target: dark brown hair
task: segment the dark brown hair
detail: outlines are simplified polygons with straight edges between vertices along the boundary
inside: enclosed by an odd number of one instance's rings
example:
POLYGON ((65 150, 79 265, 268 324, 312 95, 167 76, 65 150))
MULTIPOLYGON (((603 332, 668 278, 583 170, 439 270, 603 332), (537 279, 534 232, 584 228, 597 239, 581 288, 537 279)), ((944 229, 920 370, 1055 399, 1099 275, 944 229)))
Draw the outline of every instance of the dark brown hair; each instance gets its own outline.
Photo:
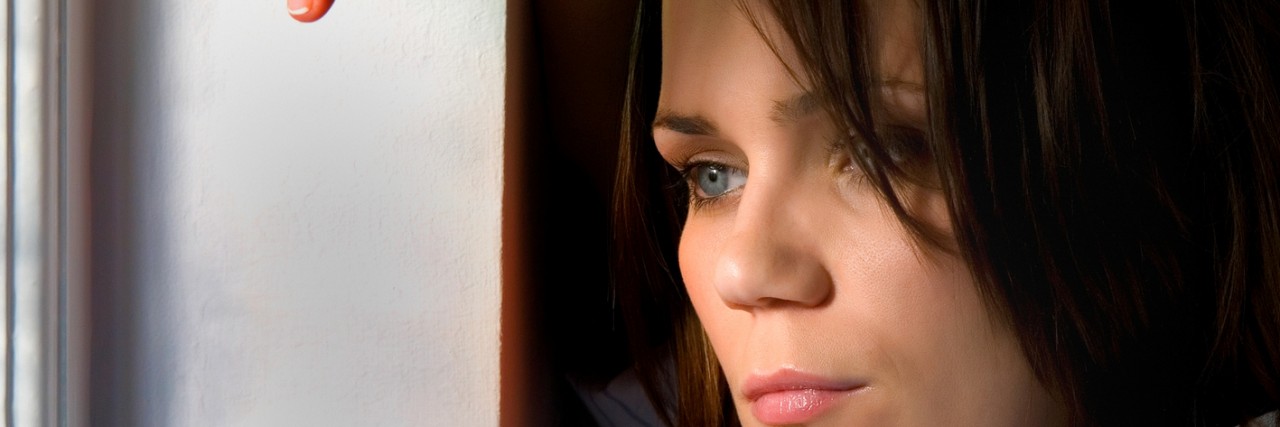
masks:
MULTIPOLYGON (((1261 0, 1122 2, 1074 0, 947 0, 919 3, 929 115, 924 130, 929 162, 948 201, 956 251, 965 259, 988 306, 1013 328, 1037 377, 1068 407, 1072 425, 1233 425, 1280 406, 1280 176, 1280 109, 1275 62, 1280 44, 1280 2, 1261 0)), ((656 153, 649 130, 657 107, 661 48, 657 2, 642 2, 634 38, 614 203, 614 278, 636 364, 650 397, 672 424, 691 426, 735 424, 723 378, 690 305, 674 261, 686 196, 678 178, 656 153)), ((876 78, 869 61, 865 16, 857 2, 772 0, 771 11, 801 55, 802 77, 823 94, 835 121, 868 136, 854 152, 868 168, 889 206, 926 242, 934 241, 897 197, 893 186, 903 175, 877 137, 876 96, 867 89, 876 78)))

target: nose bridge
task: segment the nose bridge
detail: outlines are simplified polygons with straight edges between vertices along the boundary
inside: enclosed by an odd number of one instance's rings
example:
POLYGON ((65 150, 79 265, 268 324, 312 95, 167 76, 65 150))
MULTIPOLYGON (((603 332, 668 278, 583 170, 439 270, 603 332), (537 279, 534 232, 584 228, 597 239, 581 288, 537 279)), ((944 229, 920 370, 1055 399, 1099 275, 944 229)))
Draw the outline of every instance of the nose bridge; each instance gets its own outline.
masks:
POLYGON ((818 251, 821 247, 820 242, 824 237, 819 223, 821 212, 815 210, 814 204, 803 202, 812 195, 800 188, 784 186, 758 187, 746 189, 740 200, 734 226, 717 262, 715 281, 717 290, 727 304, 744 308, 751 308, 782 304, 817 305, 825 301, 831 292, 831 279, 818 251))

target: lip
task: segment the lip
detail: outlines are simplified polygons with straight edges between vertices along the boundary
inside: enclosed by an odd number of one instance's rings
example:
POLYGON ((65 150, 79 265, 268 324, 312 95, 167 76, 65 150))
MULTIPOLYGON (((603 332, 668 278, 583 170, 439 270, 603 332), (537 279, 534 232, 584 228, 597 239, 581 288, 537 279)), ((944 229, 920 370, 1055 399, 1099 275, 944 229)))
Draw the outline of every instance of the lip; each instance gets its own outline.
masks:
POLYGON ((750 404, 753 415, 761 422, 772 425, 804 423, 817 418, 836 404, 841 399, 866 387, 866 382, 858 380, 842 380, 832 379, 791 369, 782 369, 766 375, 751 375, 744 381, 743 393, 750 404))

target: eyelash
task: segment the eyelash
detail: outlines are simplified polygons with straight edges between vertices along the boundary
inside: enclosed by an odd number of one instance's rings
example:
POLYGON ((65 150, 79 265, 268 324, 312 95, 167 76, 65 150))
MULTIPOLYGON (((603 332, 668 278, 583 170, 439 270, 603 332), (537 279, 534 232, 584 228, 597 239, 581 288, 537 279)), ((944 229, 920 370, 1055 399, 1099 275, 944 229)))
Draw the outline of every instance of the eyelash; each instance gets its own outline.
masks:
POLYGON ((857 140, 851 141, 840 138, 830 138, 828 141, 828 157, 834 159, 839 156, 838 172, 851 174, 861 179, 865 179, 865 173, 863 173, 863 166, 859 162, 860 156, 855 155, 854 150, 861 146, 857 140))
MULTIPOLYGON (((888 161, 896 172, 910 174, 932 162, 932 153, 925 136, 919 130, 904 126, 895 126, 884 129, 878 133, 880 147, 888 157, 888 161)), ((870 153, 865 152, 871 149, 862 138, 854 136, 848 147, 845 140, 835 139, 830 141, 831 145, 830 149, 843 151, 847 157, 849 164, 846 168, 857 168, 857 178, 861 180, 870 179, 864 168, 870 167, 875 168, 885 166, 868 165, 864 163, 862 159, 872 159, 870 153)))

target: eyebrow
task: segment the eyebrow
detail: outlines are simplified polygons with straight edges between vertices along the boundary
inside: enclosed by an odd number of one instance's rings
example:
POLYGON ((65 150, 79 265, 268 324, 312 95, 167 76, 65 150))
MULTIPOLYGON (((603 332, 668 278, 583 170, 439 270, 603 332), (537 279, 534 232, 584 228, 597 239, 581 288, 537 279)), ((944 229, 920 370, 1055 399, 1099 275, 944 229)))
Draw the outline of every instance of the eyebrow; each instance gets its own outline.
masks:
POLYGON ((770 116, 771 120, 779 124, 787 124, 808 116, 817 110, 819 106, 818 97, 811 92, 806 91, 790 98, 780 101, 775 101, 770 116))
MULTIPOLYGON (((706 136, 714 136, 718 134, 718 130, 714 122, 700 115, 689 115, 677 113, 663 108, 657 114, 652 126, 655 129, 661 128, 689 135, 706 136)), ((794 122, 811 114, 818 109, 819 103, 816 96, 811 92, 807 91, 784 100, 774 101, 770 114, 770 119, 776 123, 783 124, 794 122)))
POLYGON ((683 115, 664 109, 659 111, 652 125, 653 129, 663 128, 688 135, 711 136, 718 134, 718 128, 708 119, 699 115, 683 115))

